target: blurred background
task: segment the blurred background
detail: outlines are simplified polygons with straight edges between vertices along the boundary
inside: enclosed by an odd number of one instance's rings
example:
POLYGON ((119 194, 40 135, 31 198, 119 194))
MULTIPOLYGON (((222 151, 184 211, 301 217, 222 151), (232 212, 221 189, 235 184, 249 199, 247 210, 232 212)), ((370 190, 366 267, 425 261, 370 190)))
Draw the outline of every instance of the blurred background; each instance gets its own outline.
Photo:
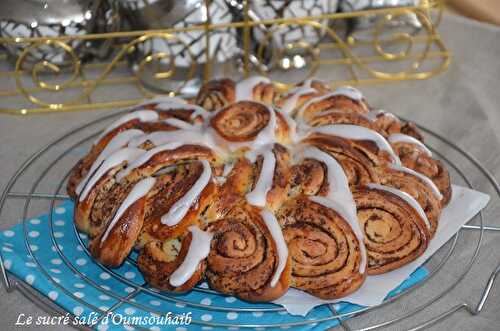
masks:
POLYGON ((448 10, 457 14, 471 18, 476 20, 493 24, 500 25, 500 0, 446 0, 446 3, 448 10))

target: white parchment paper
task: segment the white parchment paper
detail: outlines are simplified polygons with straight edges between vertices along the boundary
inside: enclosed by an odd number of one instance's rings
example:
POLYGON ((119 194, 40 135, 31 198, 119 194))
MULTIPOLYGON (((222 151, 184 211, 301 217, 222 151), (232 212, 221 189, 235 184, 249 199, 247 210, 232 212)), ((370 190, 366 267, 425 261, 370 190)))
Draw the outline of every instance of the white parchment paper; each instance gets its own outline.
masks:
POLYGON ((485 207, 490 199, 489 195, 460 186, 452 185, 452 197, 450 202, 447 207, 443 210, 436 233, 423 255, 411 263, 398 269, 382 275, 368 276, 362 287, 352 294, 339 300, 321 300, 300 290, 290 289, 283 297, 273 302, 284 307, 291 314, 304 316, 312 309, 317 306, 327 303, 331 303, 343 301, 364 306, 372 306, 380 304, 388 294, 392 290, 398 286, 442 246, 460 230, 461 226, 465 224, 470 220, 481 210, 485 207))

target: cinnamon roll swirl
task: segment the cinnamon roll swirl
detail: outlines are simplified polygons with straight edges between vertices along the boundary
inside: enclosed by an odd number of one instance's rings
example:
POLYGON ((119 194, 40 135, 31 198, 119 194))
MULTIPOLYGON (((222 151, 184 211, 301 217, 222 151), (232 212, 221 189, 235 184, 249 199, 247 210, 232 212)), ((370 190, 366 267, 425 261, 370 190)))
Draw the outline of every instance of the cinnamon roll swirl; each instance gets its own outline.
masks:
POLYGON ((230 79, 212 80, 202 86, 196 98, 195 103, 210 111, 214 111, 224 107, 232 103, 246 100, 260 102, 268 105, 272 105, 274 100, 277 95, 277 92, 270 80, 264 77, 259 76, 255 76, 243 80, 237 83, 230 79))
POLYGON ((304 197, 298 197, 287 202, 277 213, 277 217, 283 229, 284 236, 289 248, 292 267, 291 286, 295 287, 323 299, 330 299, 339 298, 353 292, 361 286, 366 276, 365 271, 360 268, 362 257, 359 241, 348 223, 334 210, 304 197))
POLYGON ((375 164, 367 157, 359 151, 352 147, 352 145, 346 140, 338 137, 332 136, 317 135, 304 140, 304 143, 314 146, 331 155, 340 163, 347 177, 350 186, 353 187, 360 185, 378 181, 377 174, 374 168, 375 164))
POLYGON ((191 227, 189 232, 182 237, 178 237, 163 241, 152 241, 146 244, 139 254, 137 261, 139 269, 148 283, 152 286, 163 291, 180 293, 189 291, 202 279, 206 266, 206 257, 210 248, 211 235, 202 231, 195 227, 191 227))
POLYGON ((360 187, 353 191, 353 195, 357 208, 357 216, 363 230, 368 257, 368 275, 381 274, 398 268, 414 260, 424 252, 428 245, 430 238, 430 226, 425 215, 416 201, 407 194, 398 190, 370 183, 368 186, 360 187), (412 198, 414 203, 410 203, 412 198))
POLYGON ((393 165, 388 165, 384 167, 377 168, 380 184, 392 187, 400 190, 412 196, 420 205, 424 211, 430 223, 430 233, 433 237, 437 229, 439 219, 441 212, 441 201, 443 197, 438 188, 429 178, 411 169, 405 167, 393 165))
POLYGON ((406 167, 414 170, 426 176, 432 180, 439 189, 443 197, 441 204, 445 207, 450 200, 452 192, 451 187, 451 182, 449 172, 441 161, 433 158, 432 153, 422 142, 413 137, 402 134, 392 134, 388 139, 394 150, 398 155, 402 164, 406 167))
MULTIPOLYGON (((290 278, 290 267, 288 252, 282 253, 283 249, 287 250, 282 238, 278 238, 280 233, 274 233, 269 220, 266 222, 265 216, 275 217, 270 213, 264 214, 258 208, 247 205, 239 205, 229 212, 224 219, 219 220, 209 225, 208 229, 213 235, 210 253, 207 259, 207 267, 206 274, 210 287, 222 293, 233 295, 248 301, 270 301, 278 298, 286 292, 289 286, 290 278)), ((275 226, 280 227, 276 222, 275 226)))

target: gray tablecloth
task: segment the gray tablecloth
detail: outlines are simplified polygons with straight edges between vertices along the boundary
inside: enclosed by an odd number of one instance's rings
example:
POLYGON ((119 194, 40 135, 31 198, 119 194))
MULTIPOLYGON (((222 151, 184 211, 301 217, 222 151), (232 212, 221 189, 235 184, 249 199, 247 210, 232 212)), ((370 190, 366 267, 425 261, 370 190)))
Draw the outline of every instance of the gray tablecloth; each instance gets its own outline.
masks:
MULTIPOLYGON (((475 157, 498 178, 500 173, 500 29, 455 17, 447 16, 441 24, 440 31, 447 45, 453 53, 453 62, 447 72, 432 79, 366 87, 361 88, 372 104, 389 110, 420 123, 450 139, 475 157)), ((0 188, 4 188, 7 182, 24 160, 48 142, 70 129, 104 114, 96 111, 90 112, 52 114, 40 116, 20 117, 0 115, 0 164, 1 168, 0 188)), ((458 286, 428 308, 390 327, 394 330, 405 330, 415 326, 460 303, 465 302, 475 305, 491 272, 500 259, 500 233, 485 233, 479 258, 467 275, 458 286)), ((357 329, 390 319, 419 306, 423 302, 442 290, 457 278, 466 263, 470 260, 478 235, 469 231, 462 236, 458 243, 456 252, 445 268, 414 294, 398 303, 347 322, 348 328, 357 329)), ((500 287, 494 289, 491 297, 482 313, 474 317, 462 310, 443 321, 429 328, 433 330, 500 330, 500 287)), ((36 316, 46 313, 18 292, 8 293, 0 286, 0 330, 15 330, 14 322, 20 312, 36 316)), ((445 147, 441 146, 454 161, 459 163, 471 177, 474 184, 482 190, 492 194, 493 198, 485 216, 486 223, 499 226, 500 201, 482 176, 460 156, 445 147)), ((19 210, 9 205, 1 215, 0 229, 4 229, 19 221, 19 210)), ((20 181, 21 189, 31 183, 20 181)), ((40 161, 40 167, 47 164, 40 161)))

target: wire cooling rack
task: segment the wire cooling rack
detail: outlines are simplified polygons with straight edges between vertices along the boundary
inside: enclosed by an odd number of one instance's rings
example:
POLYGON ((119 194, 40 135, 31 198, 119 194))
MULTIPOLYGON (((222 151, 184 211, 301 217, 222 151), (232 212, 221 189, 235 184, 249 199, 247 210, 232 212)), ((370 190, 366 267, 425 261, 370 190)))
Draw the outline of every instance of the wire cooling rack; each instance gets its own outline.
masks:
MULTIPOLYGON (((101 131, 105 124, 123 112, 118 112, 103 117, 76 128, 47 145, 29 158, 18 170, 8 183, 0 198, 0 218, 6 209, 15 208, 19 209, 19 218, 23 220, 24 240, 31 259, 39 270, 56 288, 84 306, 104 316, 126 304, 154 314, 166 313, 139 303, 133 299, 139 294, 147 293, 166 303, 207 310, 223 312, 229 311, 244 314, 272 312, 286 313, 283 307, 270 304, 253 306, 248 304, 240 306, 205 305, 165 293, 158 292, 144 284, 126 278, 115 271, 99 264, 100 268, 125 285, 134 289, 125 295, 100 287, 95 280, 82 273, 77 266, 58 246, 58 240, 54 233, 54 211, 56 203, 69 199, 64 190, 66 181, 73 165, 85 152, 92 141, 101 131), (48 272, 48 267, 38 261, 29 244, 26 221, 30 217, 42 213, 48 214, 49 235, 57 253, 64 264, 68 267, 87 285, 118 301, 106 310, 83 300, 62 285, 53 281, 48 272)), ((338 320, 340 329, 351 330, 350 323, 363 325, 358 330, 370 330, 389 327, 400 323, 431 306, 444 297, 458 285, 469 272, 478 258, 485 231, 500 233, 500 227, 487 225, 485 218, 488 209, 482 211, 424 264, 430 274, 425 280, 388 299, 378 306, 365 308, 352 312, 338 313, 333 305, 327 305, 331 316, 288 323, 260 324, 256 317, 253 324, 239 324, 219 323, 193 319, 192 324, 213 327, 266 328, 281 328, 310 325, 331 320, 338 320), (446 282, 447 286, 439 287, 439 291, 416 291, 416 289, 431 286, 433 282, 439 282, 440 275, 446 274, 446 269, 459 254, 467 256, 466 263, 461 262, 462 267, 460 271, 453 270, 454 279, 446 282), (392 313, 379 314, 378 320, 373 321, 373 312, 388 310, 392 313)), ((455 183, 493 193, 490 206, 500 202, 500 186, 491 174, 471 155, 452 142, 423 126, 418 126, 424 131, 428 144, 432 151, 448 165, 455 183), (472 184, 479 180, 487 185, 477 188, 472 184)), ((7 272, 0 252, 0 268, 4 284, 8 292, 16 289, 47 311, 53 314, 66 315, 66 311, 23 281, 7 272)), ((493 271, 476 306, 462 302, 428 320, 423 320, 418 324, 404 329, 421 330, 443 319, 450 317, 454 312, 463 309, 473 315, 479 314, 485 304, 497 276, 500 272, 500 263, 493 271)), ((87 256, 91 256, 84 243, 85 237, 74 228, 74 240, 79 242, 87 256)), ((222 295, 203 286, 197 286, 193 291, 222 295)), ((136 266, 135 254, 131 254, 126 262, 136 266)), ((80 326, 81 329, 90 329, 90 326, 80 326)))

